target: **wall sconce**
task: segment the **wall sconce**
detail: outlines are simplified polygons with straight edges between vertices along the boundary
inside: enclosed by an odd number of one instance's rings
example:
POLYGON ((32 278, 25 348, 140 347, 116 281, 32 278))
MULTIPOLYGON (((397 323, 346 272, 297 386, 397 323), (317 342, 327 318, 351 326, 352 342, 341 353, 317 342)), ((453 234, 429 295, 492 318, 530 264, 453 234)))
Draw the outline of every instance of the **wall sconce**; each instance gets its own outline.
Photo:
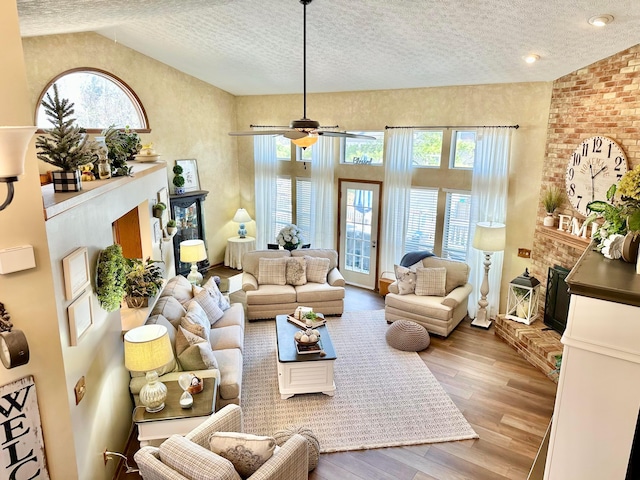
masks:
POLYGON ((239 223, 239 227, 238 234, 240 238, 246 238, 247 230, 246 232, 245 223, 252 221, 252 220, 245 208, 239 208, 236 212, 234 216, 232 221, 239 223))
POLYGON ((38 128, 34 126, 13 127, 7 126, 0 126, 0 182, 7 183, 7 196, 4 202, 0 206, 0 211, 4 210, 13 200, 14 192, 13 182, 18 181, 18 175, 22 175, 24 171, 25 155, 31 139, 38 128))

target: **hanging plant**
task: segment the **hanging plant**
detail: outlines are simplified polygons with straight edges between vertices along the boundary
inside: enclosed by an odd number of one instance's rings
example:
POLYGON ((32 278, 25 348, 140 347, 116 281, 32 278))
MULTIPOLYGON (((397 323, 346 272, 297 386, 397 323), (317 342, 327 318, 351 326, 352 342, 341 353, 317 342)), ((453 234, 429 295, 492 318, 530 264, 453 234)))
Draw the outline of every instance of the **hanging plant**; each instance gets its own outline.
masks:
POLYGON ((126 277, 128 269, 126 260, 123 256, 120 244, 114 244, 101 251, 98 259, 96 277, 96 291, 101 307, 109 312, 113 311, 119 308, 126 293, 125 289, 126 277))

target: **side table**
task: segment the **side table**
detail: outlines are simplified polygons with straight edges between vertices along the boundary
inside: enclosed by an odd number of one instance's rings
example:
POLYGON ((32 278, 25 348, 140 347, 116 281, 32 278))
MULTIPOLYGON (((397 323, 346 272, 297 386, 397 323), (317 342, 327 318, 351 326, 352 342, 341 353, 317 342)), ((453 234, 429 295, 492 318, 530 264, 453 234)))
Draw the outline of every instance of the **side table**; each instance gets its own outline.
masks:
POLYGON ((177 381, 170 381, 164 382, 168 391, 164 409, 159 412, 153 413, 146 412, 145 408, 140 405, 138 395, 133 396, 136 407, 133 414, 133 419, 138 428, 138 439, 142 447, 148 445, 155 440, 162 441, 174 434, 184 435, 205 421, 215 410, 217 394, 217 377, 212 378, 204 378, 203 390, 199 393, 193 395, 194 402, 192 408, 184 409, 180 407, 179 400, 183 392, 177 381))
POLYGON ((246 236, 245 238, 236 236, 228 238, 226 251, 225 252, 225 256, 224 265, 235 269, 242 270, 242 257, 245 252, 256 250, 256 244, 255 237, 246 236))

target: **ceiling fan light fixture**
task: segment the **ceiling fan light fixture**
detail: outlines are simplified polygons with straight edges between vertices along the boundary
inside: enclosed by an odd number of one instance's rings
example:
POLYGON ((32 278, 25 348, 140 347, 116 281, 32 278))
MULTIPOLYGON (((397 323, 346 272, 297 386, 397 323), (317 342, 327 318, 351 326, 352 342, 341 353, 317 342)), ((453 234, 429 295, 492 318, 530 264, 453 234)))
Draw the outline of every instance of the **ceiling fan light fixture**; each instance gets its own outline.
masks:
POLYGON ((320 125, 318 121, 312 120, 305 118, 301 118, 303 119, 295 120, 291 121, 290 128, 299 130, 304 131, 309 130, 313 130, 318 129, 320 125))
POLYGON ((524 57, 525 62, 530 64, 534 63, 540 59, 540 56, 536 54, 530 54, 524 57))
POLYGON ((597 15, 590 18, 589 17, 588 23, 594 26, 599 27, 603 27, 610 23, 614 20, 614 16, 607 14, 603 14, 601 15, 597 15))
POLYGON ((311 146, 316 143, 318 139, 318 135, 311 135, 311 134, 304 137, 297 139, 292 139, 291 141, 297 146, 303 149, 303 150, 310 146, 311 146))

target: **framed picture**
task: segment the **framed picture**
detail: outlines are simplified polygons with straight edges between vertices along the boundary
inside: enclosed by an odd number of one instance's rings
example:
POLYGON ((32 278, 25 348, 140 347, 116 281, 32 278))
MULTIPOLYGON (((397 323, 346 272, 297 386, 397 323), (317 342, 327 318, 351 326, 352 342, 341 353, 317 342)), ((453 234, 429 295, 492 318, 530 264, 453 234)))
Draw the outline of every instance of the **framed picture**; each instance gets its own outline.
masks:
POLYGON ((92 292, 88 291, 82 295, 68 307, 70 341, 72 346, 76 346, 92 324, 93 324, 93 315, 92 292))
POLYGON ((164 187, 158 191, 157 196, 157 201, 165 204, 167 208, 163 212, 162 216, 160 219, 161 224, 160 227, 165 229, 170 217, 170 208, 168 188, 164 187))
POLYGON ((88 256, 88 252, 86 247, 81 247, 63 259, 63 266, 65 289, 65 296, 67 300, 72 300, 78 296, 84 289, 90 285, 90 276, 88 256))
POLYGON ((182 159, 180 160, 176 160, 176 164, 181 166, 183 170, 182 176, 184 177, 185 181, 184 187, 186 192, 200 190, 199 178, 198 174, 197 163, 196 159, 182 159))

